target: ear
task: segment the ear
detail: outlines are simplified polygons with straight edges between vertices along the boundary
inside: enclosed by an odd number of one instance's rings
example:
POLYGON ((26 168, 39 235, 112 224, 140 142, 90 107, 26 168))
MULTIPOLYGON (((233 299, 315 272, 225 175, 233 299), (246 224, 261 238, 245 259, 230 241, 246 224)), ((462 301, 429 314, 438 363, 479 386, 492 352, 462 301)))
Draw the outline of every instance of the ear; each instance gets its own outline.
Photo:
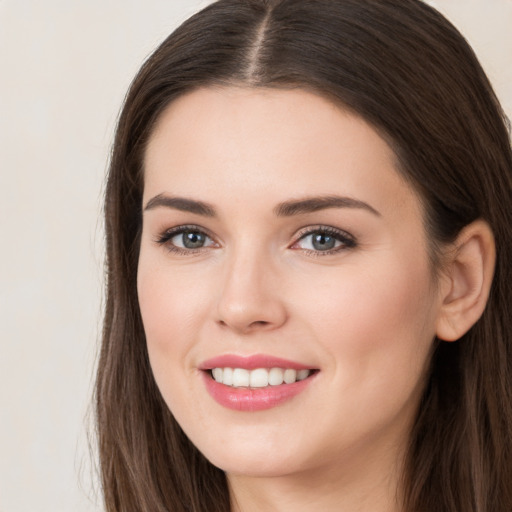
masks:
POLYGON ((436 333, 438 338, 445 341, 455 341, 465 334, 478 320, 484 311, 489 295, 494 272, 495 260, 495 243, 493 234, 489 226, 485 221, 477 220, 464 228, 458 236, 452 247, 447 254, 442 277, 442 303, 436 323, 436 333))

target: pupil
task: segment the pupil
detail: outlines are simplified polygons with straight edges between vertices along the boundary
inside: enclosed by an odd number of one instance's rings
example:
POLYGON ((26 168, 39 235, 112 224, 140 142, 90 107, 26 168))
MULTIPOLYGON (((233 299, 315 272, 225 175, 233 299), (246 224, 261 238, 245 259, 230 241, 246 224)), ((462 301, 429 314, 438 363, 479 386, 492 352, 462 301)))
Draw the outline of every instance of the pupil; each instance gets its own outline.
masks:
POLYGON ((205 239, 204 235, 200 233, 194 232, 183 233, 183 243, 184 247, 192 249, 201 247, 204 245, 205 239))
POLYGON ((318 234, 313 237, 313 242, 312 244, 315 249, 320 250, 328 250, 334 248, 335 244, 335 239, 331 236, 323 234, 318 234))

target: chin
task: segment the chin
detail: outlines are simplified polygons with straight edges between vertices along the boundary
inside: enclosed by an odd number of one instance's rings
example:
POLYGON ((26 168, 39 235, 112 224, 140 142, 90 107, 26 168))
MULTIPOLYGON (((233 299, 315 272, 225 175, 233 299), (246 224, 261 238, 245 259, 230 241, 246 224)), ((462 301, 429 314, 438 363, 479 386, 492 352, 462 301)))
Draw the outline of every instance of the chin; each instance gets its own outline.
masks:
POLYGON ((215 435, 205 437, 196 432, 189 432, 191 441, 208 461, 228 474, 258 477, 273 477, 280 476, 304 469, 304 444, 298 439, 294 439, 290 432, 285 437, 276 434, 274 425, 274 432, 265 432, 264 428, 258 433, 251 429, 243 433, 232 431, 227 436, 219 432, 215 435), (194 433, 200 435, 195 437, 194 433))
POLYGON ((261 478, 279 477, 300 471, 300 468, 288 460, 283 460, 279 454, 267 454, 259 451, 252 456, 244 456, 239 453, 235 452, 230 455, 224 454, 219 456, 207 457, 212 464, 221 469, 228 475, 261 478))

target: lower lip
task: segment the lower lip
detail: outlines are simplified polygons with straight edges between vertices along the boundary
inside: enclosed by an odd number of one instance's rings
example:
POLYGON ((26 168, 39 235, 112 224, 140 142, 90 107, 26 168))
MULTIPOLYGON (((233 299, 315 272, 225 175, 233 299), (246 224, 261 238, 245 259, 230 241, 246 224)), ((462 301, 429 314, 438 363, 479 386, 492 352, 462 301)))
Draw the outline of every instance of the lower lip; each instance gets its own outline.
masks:
POLYGON ((227 408, 238 411, 251 412, 265 410, 276 407, 290 400, 302 392, 310 384, 311 380, 315 377, 316 373, 303 380, 290 384, 284 384, 276 386, 270 386, 263 388, 236 388, 216 382, 211 376, 209 372, 202 372, 206 387, 209 393, 216 402, 227 408))

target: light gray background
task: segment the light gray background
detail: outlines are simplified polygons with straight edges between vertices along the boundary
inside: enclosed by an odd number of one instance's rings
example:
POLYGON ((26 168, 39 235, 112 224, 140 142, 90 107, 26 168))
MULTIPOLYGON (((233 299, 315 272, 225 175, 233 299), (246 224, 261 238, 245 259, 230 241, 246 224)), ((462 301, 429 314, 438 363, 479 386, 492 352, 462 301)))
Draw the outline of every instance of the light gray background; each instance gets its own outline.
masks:
MULTIPOLYGON (((92 378, 101 323, 102 255, 101 199, 107 159, 117 114, 128 84, 143 60, 175 26, 208 1, 188 0, 0 0, 0 405, 0 512, 89 512, 101 510, 94 473, 94 456, 90 458, 87 434, 92 378)), ((437 0, 432 2, 460 28, 474 47, 488 73, 509 116, 512 110, 512 0, 437 0)))

